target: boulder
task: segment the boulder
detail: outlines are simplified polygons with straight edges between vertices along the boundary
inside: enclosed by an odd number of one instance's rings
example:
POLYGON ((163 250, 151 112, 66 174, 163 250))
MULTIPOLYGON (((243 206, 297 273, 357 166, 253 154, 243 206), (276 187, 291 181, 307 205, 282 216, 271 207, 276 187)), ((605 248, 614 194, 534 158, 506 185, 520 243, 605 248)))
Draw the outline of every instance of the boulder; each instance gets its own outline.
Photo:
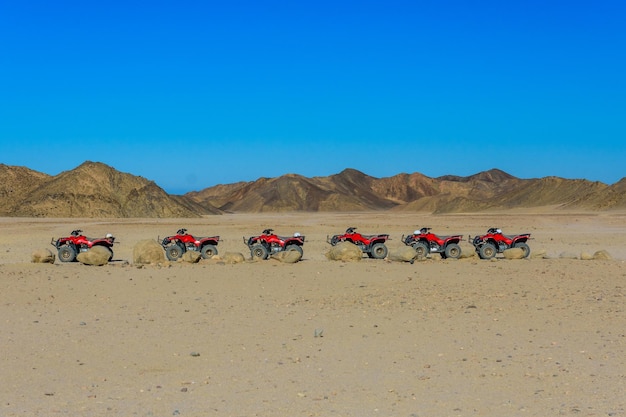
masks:
POLYGON ((544 249, 539 249, 541 250, 536 250, 532 252, 531 251, 530 258, 541 259, 547 259, 547 251, 544 249))
POLYGON ((362 259, 363 253, 360 248, 356 245, 350 242, 341 242, 336 245, 331 247, 331 249, 326 253, 326 257, 330 260, 353 261, 359 261, 362 259))
POLYGON ((222 255, 217 255, 212 258, 212 259, 216 259, 216 257, 224 262, 228 264, 233 264, 244 263, 245 261, 245 257, 242 253, 232 252, 227 252, 222 255))
POLYGON ((40 249, 38 249, 33 252, 31 256, 31 259, 33 263, 52 263, 52 265, 55 261, 55 255, 53 252, 48 249, 44 248, 40 249))
POLYGON ((503 251, 503 255, 505 259, 521 259, 525 258, 525 252, 523 249, 519 248, 511 248, 503 251))
POLYGON ((271 259, 275 259, 280 261, 284 263, 295 263, 301 260, 301 255, 299 251, 295 250, 289 250, 287 251, 283 251, 275 253, 271 255, 271 259))
POLYGON ((388 255, 388 259, 392 261, 403 262, 408 262, 413 263, 417 258, 417 253, 413 247, 409 246, 404 246, 390 250, 388 255))
POLYGON ((165 262, 165 258, 164 251, 162 247, 159 243, 154 240, 148 239, 139 241, 134 247, 133 250, 133 262, 136 264, 157 264, 165 262))
POLYGON ((461 254, 459 258, 460 259, 467 259, 471 258, 478 257, 478 255, 475 248, 473 244, 470 243, 465 241, 462 241, 458 244, 461 248, 461 254))
POLYGON ((182 256, 181 258, 183 262, 194 263, 198 263, 201 258, 201 254, 199 252, 195 251, 186 251, 182 256))
POLYGON ((100 266, 108 264, 109 261, 112 255, 112 253, 110 249, 103 246, 94 246, 85 252, 81 252, 76 256, 77 261, 83 264, 87 265, 91 265, 100 266))
POLYGON ((595 260, 611 260, 612 258, 610 254, 605 250, 601 250, 594 253, 593 258, 595 260))

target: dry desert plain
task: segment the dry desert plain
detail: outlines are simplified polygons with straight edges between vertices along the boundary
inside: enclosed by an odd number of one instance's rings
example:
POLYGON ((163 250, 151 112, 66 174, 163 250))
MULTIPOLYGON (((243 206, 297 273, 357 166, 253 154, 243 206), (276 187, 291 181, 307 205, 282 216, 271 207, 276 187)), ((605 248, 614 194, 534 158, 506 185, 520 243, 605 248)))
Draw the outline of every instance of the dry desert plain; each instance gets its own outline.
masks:
POLYGON ((385 212, 363 213, 233 214, 196 219, 0 219, 1 416, 274 416, 626 416, 626 212, 570 213, 547 210, 540 212, 489 213, 442 216, 385 212), (547 253, 547 258, 484 261, 477 258, 456 260, 431 259, 413 264, 366 259, 356 263, 326 260, 326 235, 342 232, 351 225, 364 234, 390 233, 389 249, 401 247, 401 235, 426 225, 439 234, 479 234, 496 225, 507 233, 532 232, 531 251, 547 253), (219 251, 249 253, 241 238, 270 227, 283 236, 297 231, 306 236, 303 261, 291 265, 272 260, 231 264, 209 260, 139 267, 131 262, 134 243, 173 234, 180 226, 199 236, 220 235, 219 251), (66 235, 75 227, 94 237, 110 232, 117 237, 113 262, 102 267, 73 264, 31 264, 31 253, 38 248, 52 248, 49 239, 66 235), (559 257, 562 253, 593 253, 604 248, 613 260, 582 260, 559 257))

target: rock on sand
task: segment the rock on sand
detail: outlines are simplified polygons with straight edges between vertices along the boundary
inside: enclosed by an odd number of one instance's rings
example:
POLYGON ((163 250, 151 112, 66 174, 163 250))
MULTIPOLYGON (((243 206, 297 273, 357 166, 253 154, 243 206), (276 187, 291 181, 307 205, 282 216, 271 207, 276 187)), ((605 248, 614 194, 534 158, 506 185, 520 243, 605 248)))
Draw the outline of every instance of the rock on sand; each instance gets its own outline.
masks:
POLYGON ((201 254, 199 252, 195 251, 186 251, 182 256, 181 258, 183 262, 192 263, 198 263, 201 258, 201 254))
POLYGON ((594 253, 593 258, 595 260, 611 260, 612 258, 612 256, 605 250, 599 250, 594 253))
POLYGON ((226 252, 226 253, 213 256, 211 259, 215 261, 219 261, 223 262, 227 264, 236 264, 246 262, 245 257, 242 253, 236 252, 226 252))
POLYGON ((38 249, 33 252, 31 256, 31 259, 33 263, 54 263, 55 261, 55 255, 49 249, 43 248, 42 249, 38 249))
POLYGON ((106 265, 111 257, 111 250, 103 246, 94 246, 87 251, 79 253, 76 258, 80 263, 87 265, 92 265, 99 266, 106 265))
POLYGON ((147 239, 139 241, 134 247, 133 250, 133 262, 136 264, 157 264, 165 262, 165 257, 163 249, 159 243, 154 240, 147 239))
POLYGON ((331 249, 326 253, 326 257, 330 260, 353 261, 361 261, 363 253, 359 247, 352 243, 348 242, 341 242, 336 245, 331 247, 331 249))
POLYGON ((299 251, 295 250, 289 250, 287 251, 283 251, 275 253, 271 255, 271 259, 275 259, 280 261, 284 263, 295 263, 301 260, 301 255, 299 251))
POLYGON ((525 256, 525 252, 523 249, 519 248, 511 248, 503 251, 503 255, 505 259, 523 259, 525 256))
POLYGON ((417 260, 417 253, 413 247, 409 246, 404 246, 391 250, 388 255, 388 259, 392 261, 405 262, 409 262, 413 263, 416 258, 417 260))

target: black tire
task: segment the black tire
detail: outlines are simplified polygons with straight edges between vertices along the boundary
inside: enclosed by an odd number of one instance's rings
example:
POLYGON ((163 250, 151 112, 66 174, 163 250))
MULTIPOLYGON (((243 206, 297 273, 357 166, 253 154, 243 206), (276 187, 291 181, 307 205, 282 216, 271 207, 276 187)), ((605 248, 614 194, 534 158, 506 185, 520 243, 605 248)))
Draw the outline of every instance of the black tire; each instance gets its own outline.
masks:
POLYGON ((75 248, 71 246, 67 245, 58 248, 58 257, 61 262, 72 262, 76 260, 76 256, 77 254, 75 248))
POLYGON ((108 259, 109 263, 113 258, 113 254, 114 255, 113 251, 110 247, 104 246, 102 247, 106 248, 109 251, 110 255, 108 259))
POLYGON ((214 256, 218 254, 218 251, 216 246, 214 245, 208 244, 204 246, 203 246, 201 250, 201 255, 203 259, 209 259, 214 256))
POLYGON ((387 257, 388 251, 388 249, 384 243, 375 243, 371 248, 370 252, 370 256, 375 259, 383 259, 387 257))
POLYGON ((451 243, 446 246, 444 253, 446 258, 456 259, 460 258, 461 254, 461 249, 459 245, 455 243, 451 243))
POLYGON ((182 248, 178 245, 174 244, 169 246, 165 249, 166 256, 169 261, 175 261, 180 258, 183 254, 184 252, 182 248))
POLYGON ((419 242, 415 242, 412 246, 415 250, 417 259, 424 259, 428 256, 429 252, 429 248, 428 247, 425 243, 421 242, 417 241, 419 242))
POLYGON ((285 247, 285 251, 290 251, 294 250, 299 252, 301 258, 303 255, 303 250, 301 246, 300 245, 292 244, 285 247))
POLYGON ((479 257, 482 259, 490 259, 494 258, 497 252, 497 251, 494 245, 490 243, 486 243, 480 247, 478 251, 479 257))
POLYGON ((264 245, 260 244, 255 244, 250 248, 251 250, 251 257, 254 259, 259 259, 263 260, 267 259, 269 255, 267 249, 264 245))
POLYGON ((518 242, 512 247, 517 248, 521 248, 524 252, 524 256, 525 258, 529 256, 530 254, 530 249, 528 245, 524 242, 518 242))

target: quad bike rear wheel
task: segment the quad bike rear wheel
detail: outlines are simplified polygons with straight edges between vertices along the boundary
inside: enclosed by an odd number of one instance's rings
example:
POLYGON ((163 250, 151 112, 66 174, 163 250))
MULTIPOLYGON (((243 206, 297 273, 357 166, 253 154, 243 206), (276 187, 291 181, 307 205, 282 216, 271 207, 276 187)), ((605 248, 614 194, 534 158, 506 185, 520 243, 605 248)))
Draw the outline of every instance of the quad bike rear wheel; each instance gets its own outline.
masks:
POLYGON ((371 248, 370 255, 372 258, 377 259, 383 259, 387 256, 388 252, 388 250, 385 244, 381 243, 375 243, 371 248))
POLYGON ((256 244, 251 247, 251 255, 253 259, 259 259, 264 260, 268 258, 268 251, 266 247, 264 245, 260 244, 256 244))
POLYGON ((491 259, 495 256, 497 252, 495 246, 490 243, 486 243, 480 247, 478 251, 479 257, 482 259, 491 259))
POLYGON ((459 245, 455 243, 451 243, 446 246, 444 253, 445 254, 445 258, 458 259, 461 255, 461 249, 459 245))
POLYGON ((213 245, 207 244, 201 249, 201 255, 203 259, 209 259, 214 256, 218 254, 218 252, 217 247, 213 245))
POLYGON ((415 250, 417 259, 424 259, 428 256, 429 250, 426 244, 422 242, 417 242, 412 245, 412 246, 415 250))
POLYGON ((530 249, 528 245, 524 242, 518 242, 512 247, 517 248, 521 248, 524 252, 524 258, 528 257, 530 254, 530 249))
POLYGON ((166 256, 169 261, 175 261, 181 257, 183 253, 183 252, 182 248, 178 245, 177 244, 173 244, 173 245, 168 246, 165 251, 166 252, 166 256))
POLYGON ((73 262, 76 258, 77 253, 73 246, 65 245, 58 248, 58 256, 60 261, 63 262, 73 262))
POLYGON ((300 257, 304 256, 303 255, 303 250, 301 246, 294 244, 292 244, 285 247, 285 251, 290 251, 294 250, 300 253, 300 257))

